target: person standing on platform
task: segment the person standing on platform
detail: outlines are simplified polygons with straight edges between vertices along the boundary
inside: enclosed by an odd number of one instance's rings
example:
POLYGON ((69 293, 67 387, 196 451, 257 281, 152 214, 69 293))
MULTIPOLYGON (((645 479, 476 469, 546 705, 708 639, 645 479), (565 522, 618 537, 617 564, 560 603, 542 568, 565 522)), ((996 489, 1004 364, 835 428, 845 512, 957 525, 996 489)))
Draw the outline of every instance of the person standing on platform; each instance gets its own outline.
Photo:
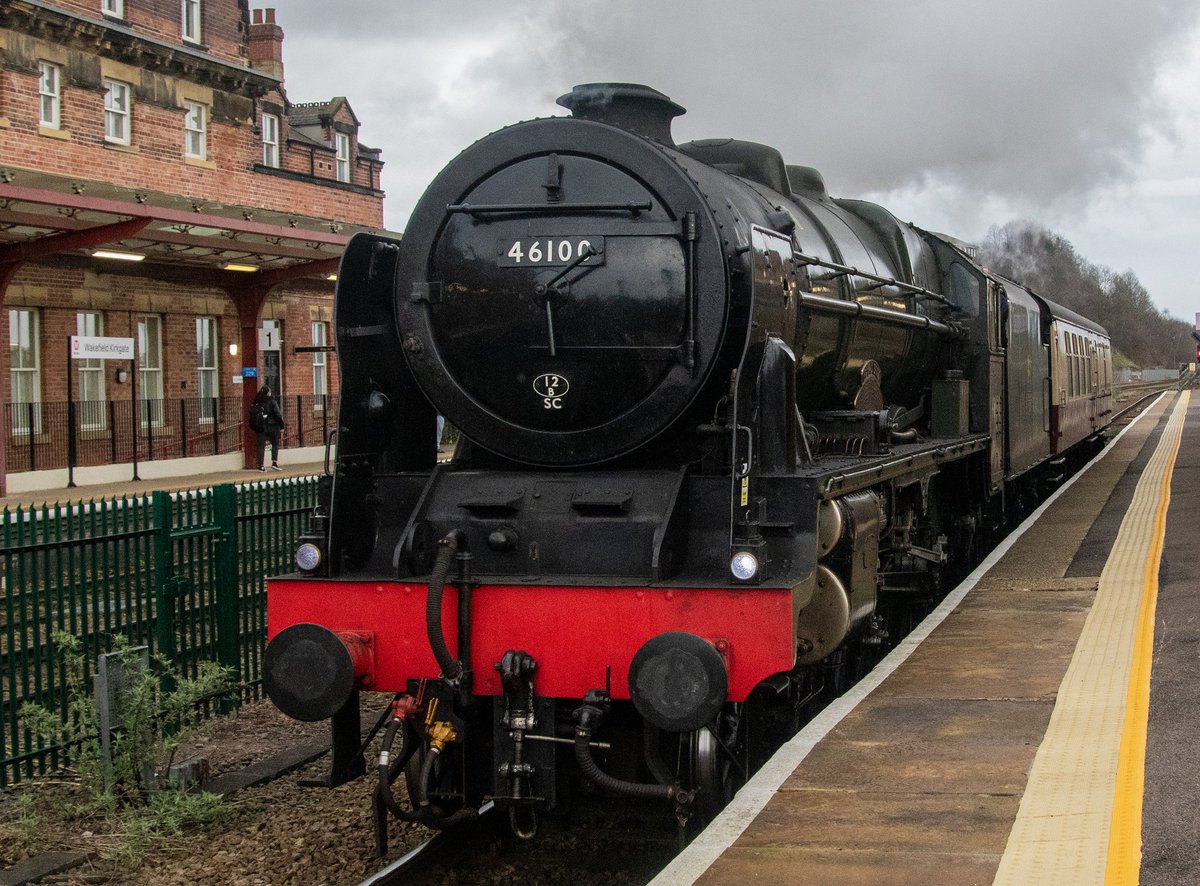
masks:
POLYGON ((272 451, 272 469, 279 472, 278 455, 281 432, 285 425, 279 405, 273 396, 269 385, 264 384, 255 397, 250 409, 249 424, 257 438, 257 463, 259 472, 265 472, 265 458, 266 444, 270 442, 272 451))

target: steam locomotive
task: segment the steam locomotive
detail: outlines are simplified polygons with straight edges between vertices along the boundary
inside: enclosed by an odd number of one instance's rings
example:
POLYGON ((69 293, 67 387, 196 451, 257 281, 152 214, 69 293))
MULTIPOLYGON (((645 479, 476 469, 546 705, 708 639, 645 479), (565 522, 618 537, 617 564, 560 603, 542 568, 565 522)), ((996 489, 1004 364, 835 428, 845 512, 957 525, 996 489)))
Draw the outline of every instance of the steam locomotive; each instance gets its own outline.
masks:
POLYGON ((1113 408, 1110 342, 1104 328, 977 264, 968 245, 899 221, 878 204, 830 197, 816 169, 787 165, 775 148, 730 138, 674 143, 670 121, 685 110, 658 91, 635 84, 585 84, 558 99, 572 115, 519 123, 485 137, 458 155, 426 189, 401 240, 360 233, 345 250, 334 295, 341 396, 335 466, 296 553, 298 572, 269 581, 265 686, 274 703, 291 717, 332 721, 331 785, 364 774, 358 691, 391 692, 375 803, 383 851, 387 814, 446 828, 493 800, 523 837, 536 831, 539 816, 590 792, 649 798, 683 819, 709 816, 811 709, 936 600, 952 576, 976 560, 991 530, 1042 493, 1103 432, 1113 408), (439 413, 462 433, 452 461, 438 464, 434 424, 439 413), (393 791, 404 773, 408 803, 393 791))

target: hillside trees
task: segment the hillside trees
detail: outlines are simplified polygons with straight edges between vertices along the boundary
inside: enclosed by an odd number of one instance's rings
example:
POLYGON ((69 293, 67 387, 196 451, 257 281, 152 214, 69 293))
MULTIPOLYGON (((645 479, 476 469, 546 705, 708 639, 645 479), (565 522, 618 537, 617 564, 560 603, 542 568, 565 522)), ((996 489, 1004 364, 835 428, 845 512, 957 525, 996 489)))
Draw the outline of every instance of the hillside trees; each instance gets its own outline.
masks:
POLYGON ((1108 330, 1116 348, 1140 367, 1174 367, 1180 362, 1193 361, 1195 352, 1191 325, 1158 309, 1147 290, 1132 271, 1118 273, 1084 259, 1065 238, 1034 223, 1018 221, 991 228, 981 245, 978 259, 982 265, 999 274, 1019 282, 1045 297, 1098 322, 1108 330))

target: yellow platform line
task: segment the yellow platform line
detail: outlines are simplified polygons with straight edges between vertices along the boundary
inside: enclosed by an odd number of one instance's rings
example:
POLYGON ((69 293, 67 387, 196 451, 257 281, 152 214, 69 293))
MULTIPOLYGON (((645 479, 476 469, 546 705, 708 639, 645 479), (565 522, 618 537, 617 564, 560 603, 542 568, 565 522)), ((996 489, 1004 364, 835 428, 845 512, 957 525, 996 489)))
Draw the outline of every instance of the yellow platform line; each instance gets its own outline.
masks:
POLYGON ((1006 886, 1136 883, 1140 864, 1141 794, 1143 776, 1154 606, 1171 477, 1189 399, 1186 391, 1178 400, 1161 439, 1142 474, 1100 578, 1098 590, 1060 689, 1047 731, 1039 749, 994 883, 1006 886))
POLYGON ((1143 574, 1143 589, 1131 666, 1124 723, 1121 736, 1107 855, 1105 886, 1131 886, 1138 883, 1142 856, 1141 845, 1146 743, 1147 739, 1156 603, 1159 584, 1158 580, 1169 506, 1172 475, 1181 441, 1184 415, 1190 400, 1190 390, 1181 397, 1161 445, 1169 441, 1170 450, 1161 481, 1151 547, 1146 558, 1143 574))

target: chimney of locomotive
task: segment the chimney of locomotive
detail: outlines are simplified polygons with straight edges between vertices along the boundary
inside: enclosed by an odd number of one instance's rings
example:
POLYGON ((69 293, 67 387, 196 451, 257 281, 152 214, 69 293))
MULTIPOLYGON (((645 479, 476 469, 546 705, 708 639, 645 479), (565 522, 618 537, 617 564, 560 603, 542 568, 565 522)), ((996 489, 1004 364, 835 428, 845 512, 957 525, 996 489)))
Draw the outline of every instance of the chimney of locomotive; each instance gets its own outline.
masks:
POLYGON ((670 146, 675 145, 671 132, 671 122, 674 117, 684 114, 686 110, 661 92, 644 85, 625 83, 594 83, 575 86, 571 92, 558 98, 557 103, 571 111, 573 117, 601 122, 631 131, 670 146))

